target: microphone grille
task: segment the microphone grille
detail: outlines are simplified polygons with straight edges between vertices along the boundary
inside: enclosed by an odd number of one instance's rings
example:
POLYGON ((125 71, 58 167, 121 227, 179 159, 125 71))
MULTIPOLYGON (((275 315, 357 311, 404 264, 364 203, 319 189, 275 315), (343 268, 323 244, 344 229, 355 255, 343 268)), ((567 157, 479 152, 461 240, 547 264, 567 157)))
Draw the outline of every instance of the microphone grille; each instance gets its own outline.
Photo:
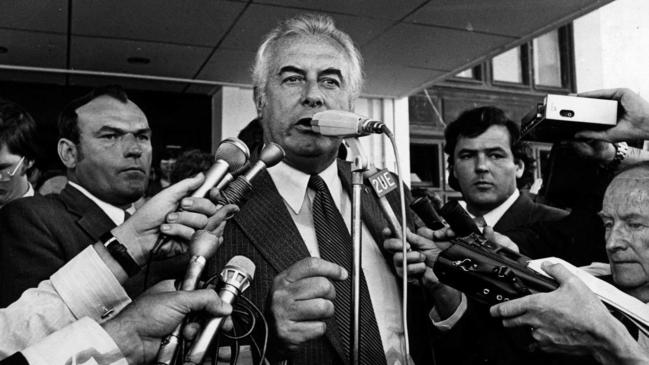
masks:
POLYGON ((267 167, 273 166, 280 162, 284 158, 285 154, 284 150, 276 143, 271 142, 266 144, 260 153, 259 159, 264 162, 267 167))
POLYGON ((246 274, 250 277, 250 280, 254 279, 254 276, 256 268, 255 264, 248 258, 244 256, 238 255, 230 259, 226 265, 226 267, 233 267, 242 272, 246 274))
POLYGON ((240 139, 231 137, 223 140, 219 145, 215 153, 215 161, 220 160, 226 161, 229 165, 229 171, 231 172, 239 169, 246 164, 249 158, 250 154, 249 150, 246 144, 242 141, 240 139))

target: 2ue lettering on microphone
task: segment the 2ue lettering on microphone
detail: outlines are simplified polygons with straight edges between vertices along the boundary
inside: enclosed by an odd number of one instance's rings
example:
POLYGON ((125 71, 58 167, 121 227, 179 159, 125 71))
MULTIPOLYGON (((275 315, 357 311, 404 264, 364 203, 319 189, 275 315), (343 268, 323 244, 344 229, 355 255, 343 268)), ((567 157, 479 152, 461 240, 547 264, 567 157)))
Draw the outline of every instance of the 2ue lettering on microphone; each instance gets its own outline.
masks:
POLYGON ((392 175, 387 169, 383 169, 372 175, 367 178, 371 184, 378 197, 382 197, 397 188, 397 184, 392 175))

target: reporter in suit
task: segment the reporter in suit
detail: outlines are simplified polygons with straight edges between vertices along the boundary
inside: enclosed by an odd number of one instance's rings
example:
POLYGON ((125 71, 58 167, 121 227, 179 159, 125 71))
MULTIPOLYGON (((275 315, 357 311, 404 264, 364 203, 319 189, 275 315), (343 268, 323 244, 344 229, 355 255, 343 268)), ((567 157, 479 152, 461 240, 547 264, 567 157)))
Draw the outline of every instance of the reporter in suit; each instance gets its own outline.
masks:
MULTIPOLYGON (((45 337, 67 326, 74 328, 62 332, 82 338, 76 342, 60 334, 56 336, 56 345, 39 345, 39 351, 31 350, 37 357, 48 359, 56 352, 63 355, 73 353, 97 339, 106 338, 93 322, 102 323, 113 318, 132 301, 121 285, 129 278, 126 271, 100 241, 89 246, 37 287, 29 289, 15 302, 0 311, 0 326, 3 330, 0 339, 0 359, 37 343, 45 337)), ((112 234, 124 245, 135 262, 142 262, 149 254, 163 227, 168 234, 181 240, 212 240, 221 241, 225 219, 237 210, 236 206, 229 205, 219 209, 207 199, 186 197, 202 183, 204 177, 200 174, 192 178, 181 181, 152 198, 124 223, 112 230, 112 234), (184 211, 175 213, 179 205, 184 206, 184 211), (202 230, 200 234, 194 235, 197 230, 202 230), (176 217, 170 220, 172 213, 176 217)), ((162 254, 171 255, 187 249, 175 240, 170 243, 162 247, 162 254)), ((173 286, 166 284, 166 290, 173 290, 173 286)), ((140 311, 147 306, 139 305, 140 311)), ((142 321, 149 326, 151 321, 142 321)), ((120 347, 127 344, 117 343, 120 347)))

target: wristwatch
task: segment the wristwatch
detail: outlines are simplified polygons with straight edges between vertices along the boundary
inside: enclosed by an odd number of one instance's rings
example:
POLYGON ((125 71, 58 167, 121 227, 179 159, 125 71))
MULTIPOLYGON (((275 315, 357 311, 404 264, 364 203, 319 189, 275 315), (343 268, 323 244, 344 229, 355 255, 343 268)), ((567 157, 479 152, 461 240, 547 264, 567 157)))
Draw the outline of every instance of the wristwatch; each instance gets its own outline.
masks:
POLYGON ((140 271, 140 267, 129 253, 127 248, 122 244, 118 240, 109 230, 101 236, 100 240, 114 259, 115 259, 126 272, 129 277, 133 277, 135 275, 140 271))

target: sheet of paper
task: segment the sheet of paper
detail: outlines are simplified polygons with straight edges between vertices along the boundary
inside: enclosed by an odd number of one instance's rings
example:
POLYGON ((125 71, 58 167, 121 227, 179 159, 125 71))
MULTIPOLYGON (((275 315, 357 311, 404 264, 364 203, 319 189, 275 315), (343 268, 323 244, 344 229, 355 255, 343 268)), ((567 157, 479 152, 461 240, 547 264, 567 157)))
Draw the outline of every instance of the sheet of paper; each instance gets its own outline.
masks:
POLYGON ((649 306, 634 297, 627 294, 618 289, 614 286, 563 260, 555 257, 532 260, 528 263, 528 267, 544 275, 548 276, 541 268, 542 262, 560 263, 579 278, 605 303, 617 309, 631 319, 644 333, 649 333, 649 306))

